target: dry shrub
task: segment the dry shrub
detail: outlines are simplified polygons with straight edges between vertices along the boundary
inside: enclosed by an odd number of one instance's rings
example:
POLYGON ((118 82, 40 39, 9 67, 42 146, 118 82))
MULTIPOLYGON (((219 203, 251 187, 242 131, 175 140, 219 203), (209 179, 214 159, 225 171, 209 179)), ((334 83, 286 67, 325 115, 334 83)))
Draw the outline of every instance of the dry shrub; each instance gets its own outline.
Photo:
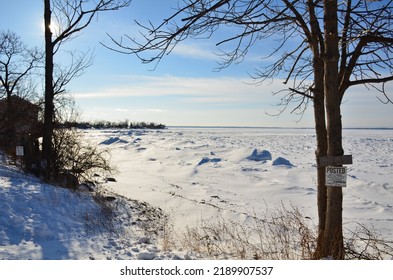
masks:
POLYGON ((83 214, 86 230, 89 233, 102 232, 107 232, 116 236, 124 236, 126 235, 125 231, 130 231, 137 230, 145 236, 154 239, 159 236, 162 236, 168 217, 160 208, 154 207, 145 202, 143 202, 127 198, 123 196, 115 194, 105 190, 101 190, 93 193, 91 193, 96 207, 91 208, 83 214))
MULTIPOLYGON (((115 169, 110 165, 110 155, 109 151, 101 148, 88 142, 80 131, 72 128, 61 128, 54 131, 53 143, 54 155, 54 179, 61 182, 65 175, 70 175, 75 177, 77 182, 87 181, 92 180, 94 174, 99 173, 104 176, 114 172, 115 169)), ((74 184, 71 179, 67 179, 65 185, 70 181, 74 184)))
MULTIPOLYGON (((246 221, 242 223, 226 220, 222 218, 215 221, 202 220, 197 227, 187 227, 185 232, 175 238, 176 234, 166 234, 172 237, 171 243, 175 247, 193 252, 206 259, 269 259, 283 260, 312 259, 315 252, 317 240, 317 228, 308 217, 304 217, 297 207, 287 208, 283 204, 280 208, 273 210, 267 210, 262 218, 249 215, 246 221), (177 237, 177 242, 172 241, 177 237)), ((378 235, 374 229, 358 223, 358 227, 354 230, 345 229, 345 259, 354 260, 370 260, 393 259, 393 242, 384 239, 378 235)))
POLYGON ((121 200, 115 201, 108 198, 112 198, 111 197, 99 192, 96 192, 91 194, 96 206, 83 213, 83 217, 85 225, 86 232, 91 234, 94 233, 99 232, 101 233, 108 232, 116 236, 122 235, 122 227, 116 225, 116 216, 120 209, 124 212, 125 207, 121 205, 121 200))
POLYGON ((374 260, 393 259, 393 242, 385 239, 381 237, 377 231, 373 228, 366 227, 365 225, 357 223, 355 230, 346 230, 346 235, 344 239, 345 255, 346 259, 353 260, 374 260))
POLYGON ((185 248, 208 258, 223 259, 310 259, 315 248, 316 240, 316 231, 310 228, 309 223, 309 219, 303 217, 297 208, 293 207, 289 210, 283 206, 277 210, 267 212, 263 218, 258 218, 254 216, 249 216, 246 222, 240 223, 221 219, 215 222, 202 221, 198 227, 188 228, 181 239, 182 246, 185 248))
POLYGON ((174 222, 171 216, 164 214, 163 214, 158 222, 159 226, 160 225, 159 233, 158 237, 161 243, 161 246, 164 251, 169 251, 173 249, 176 249, 177 245, 176 243, 174 222))

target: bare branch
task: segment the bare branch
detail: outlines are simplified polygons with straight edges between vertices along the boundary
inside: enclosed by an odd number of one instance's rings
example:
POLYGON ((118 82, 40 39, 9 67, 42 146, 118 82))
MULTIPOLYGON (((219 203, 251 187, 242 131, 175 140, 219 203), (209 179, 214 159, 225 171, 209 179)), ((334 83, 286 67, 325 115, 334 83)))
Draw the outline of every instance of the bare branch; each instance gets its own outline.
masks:
POLYGON ((0 33, 0 84, 6 95, 9 97, 14 94, 15 90, 20 84, 21 81, 26 78, 27 75, 31 73, 34 68, 37 68, 43 57, 43 53, 36 48, 28 48, 15 33, 8 31, 0 33))
POLYGON ((93 56, 87 52, 85 53, 69 52, 70 58, 70 62, 68 66, 56 65, 54 72, 54 81, 53 86, 55 95, 65 92, 65 88, 71 81, 80 76, 83 75, 87 68, 92 65, 93 61, 93 56))
POLYGON ((71 0, 66 1, 60 0, 54 0, 53 3, 55 17, 57 22, 60 26, 59 27, 58 33, 53 41, 53 46, 58 45, 70 40, 88 26, 97 15, 99 13, 107 11, 114 11, 129 6, 132 0, 100 0, 97 2, 90 3, 89 1, 71 0))
MULTIPOLYGON (((261 81, 284 76, 285 82, 295 84, 291 88, 305 88, 315 78, 315 74, 324 71, 315 68, 314 59, 321 59, 325 51, 323 31, 321 27, 324 8, 321 0, 258 0, 183 0, 174 13, 167 17, 155 27, 150 21, 147 25, 137 21, 142 40, 126 35, 118 40, 108 35, 114 46, 106 47, 124 54, 134 54, 144 63, 155 63, 155 68, 164 56, 171 53, 178 43, 189 38, 209 38, 222 27, 230 27, 233 32, 228 32, 215 43, 217 47, 226 47, 216 53, 220 60, 218 70, 228 67, 234 63, 242 62, 254 45, 261 40, 272 39, 278 44, 264 49, 265 54, 261 54, 261 58, 275 58, 275 63, 257 69, 252 77, 261 81)), ((340 53, 339 70, 341 99, 349 87, 360 84, 368 84, 388 82, 393 74, 393 37, 392 0, 384 2, 358 1, 349 0, 338 4, 338 27, 340 31, 340 53)), ((290 97, 284 100, 295 100, 290 97)))

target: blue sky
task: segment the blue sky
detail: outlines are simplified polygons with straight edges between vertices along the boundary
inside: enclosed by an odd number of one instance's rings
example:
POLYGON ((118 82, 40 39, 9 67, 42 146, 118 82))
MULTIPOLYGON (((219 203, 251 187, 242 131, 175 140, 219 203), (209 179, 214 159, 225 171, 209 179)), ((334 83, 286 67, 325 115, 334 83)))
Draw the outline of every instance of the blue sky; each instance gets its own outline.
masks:
MULTIPOLYGON (((271 94, 285 87, 279 79, 259 85, 250 85, 251 80, 248 73, 253 73, 254 69, 263 65, 264 61, 260 59, 260 51, 269 47, 272 42, 260 41, 252 48, 243 62, 217 72, 215 69, 219 60, 214 53, 218 51, 213 40, 185 40, 169 55, 165 57, 153 72, 154 65, 143 65, 136 57, 113 52, 101 46, 100 42, 109 43, 107 32, 117 38, 124 34, 137 34, 138 30, 132 19, 136 18, 146 23, 148 19, 158 22, 169 14, 177 1, 134 0, 129 8, 119 11, 102 14, 79 36, 61 48, 65 51, 77 50, 84 51, 91 50, 94 54, 94 64, 86 70, 85 74, 70 83, 68 89, 82 112, 82 118, 88 120, 121 120, 162 122, 167 125, 241 126, 266 126, 313 127, 312 109, 311 105, 300 122, 298 116, 286 112, 277 117, 270 115, 277 113, 280 97, 271 94)), ((343 111, 343 127, 393 127, 393 105, 383 105, 376 97, 377 93, 361 86, 350 90, 344 98, 343 111)), ((0 0, 2 15, 0 22, 1 29, 14 31, 30 46, 43 46, 43 1, 19 0, 0 0)), ((393 84, 388 87, 393 96, 393 84)), ((66 56, 60 53, 59 59, 66 56)))

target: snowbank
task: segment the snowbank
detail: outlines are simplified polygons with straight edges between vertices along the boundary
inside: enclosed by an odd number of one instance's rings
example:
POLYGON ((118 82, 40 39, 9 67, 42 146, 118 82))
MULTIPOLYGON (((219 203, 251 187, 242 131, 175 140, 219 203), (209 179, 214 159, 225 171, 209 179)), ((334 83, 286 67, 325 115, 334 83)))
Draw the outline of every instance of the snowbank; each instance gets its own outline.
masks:
POLYGON ((14 167, 4 165, 0 165, 0 259, 117 259, 183 259, 191 258, 186 254, 166 253, 162 252, 152 231, 161 231, 161 220, 164 215, 160 209, 150 207, 148 204, 117 196, 109 202, 105 196, 94 195, 90 192, 76 192, 42 183, 39 179, 23 173, 14 167))

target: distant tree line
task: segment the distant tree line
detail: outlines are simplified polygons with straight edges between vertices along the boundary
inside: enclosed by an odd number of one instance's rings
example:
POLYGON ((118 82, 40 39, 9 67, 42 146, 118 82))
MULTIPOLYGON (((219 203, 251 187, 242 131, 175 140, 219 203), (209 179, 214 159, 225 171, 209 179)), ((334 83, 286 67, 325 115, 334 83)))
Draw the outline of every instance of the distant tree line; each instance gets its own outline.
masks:
POLYGON ((114 129, 112 128, 121 129, 165 129, 166 127, 164 124, 151 122, 131 122, 127 120, 115 122, 113 121, 98 120, 100 121, 73 121, 71 122, 67 121, 59 126, 71 128, 86 129, 92 129, 90 128, 99 129, 114 129))

